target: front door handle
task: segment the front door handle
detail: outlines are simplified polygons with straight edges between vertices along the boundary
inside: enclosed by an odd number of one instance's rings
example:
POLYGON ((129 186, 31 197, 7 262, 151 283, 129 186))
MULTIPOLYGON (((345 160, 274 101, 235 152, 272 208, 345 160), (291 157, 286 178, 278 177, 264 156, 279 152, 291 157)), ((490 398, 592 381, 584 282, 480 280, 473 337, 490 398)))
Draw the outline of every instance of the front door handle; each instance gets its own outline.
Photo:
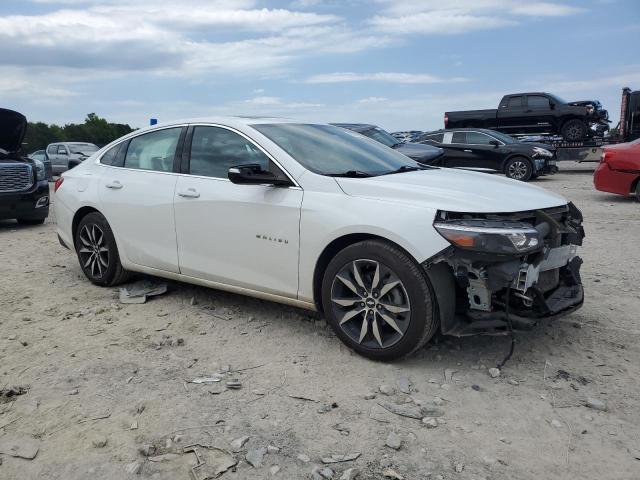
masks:
POLYGON ((468 149, 464 149, 463 151, 468 153, 472 153, 472 150, 468 149))
POLYGON ((106 188, 115 189, 120 189, 124 186, 117 180, 106 184, 106 188))
POLYGON ((189 188, 186 190, 178 192, 178 195, 182 197, 189 198, 198 198, 200 195, 198 191, 194 188, 189 188))

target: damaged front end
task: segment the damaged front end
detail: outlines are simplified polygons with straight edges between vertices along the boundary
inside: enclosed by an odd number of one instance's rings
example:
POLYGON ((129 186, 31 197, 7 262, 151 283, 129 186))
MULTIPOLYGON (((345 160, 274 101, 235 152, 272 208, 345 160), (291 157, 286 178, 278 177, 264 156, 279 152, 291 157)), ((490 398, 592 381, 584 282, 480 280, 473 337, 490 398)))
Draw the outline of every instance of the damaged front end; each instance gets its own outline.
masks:
POLYGON ((514 329, 526 330, 535 326, 539 319, 556 317, 576 310, 583 304, 583 289, 579 272, 582 261, 576 253, 584 238, 581 212, 571 202, 566 206, 525 212, 496 214, 476 214, 439 211, 433 226, 452 244, 449 248, 423 264, 434 288, 438 304, 442 333, 456 336, 507 333, 510 323, 514 329))

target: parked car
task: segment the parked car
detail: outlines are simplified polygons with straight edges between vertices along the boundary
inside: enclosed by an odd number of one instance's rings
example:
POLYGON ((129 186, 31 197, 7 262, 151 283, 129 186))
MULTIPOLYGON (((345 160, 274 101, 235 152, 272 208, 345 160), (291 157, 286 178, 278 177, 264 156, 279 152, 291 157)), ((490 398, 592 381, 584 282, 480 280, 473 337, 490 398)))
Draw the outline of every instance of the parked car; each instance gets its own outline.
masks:
POLYGON ((46 177, 48 181, 52 179, 52 169, 50 160, 47 158, 45 150, 37 150, 29 155, 30 158, 35 159, 40 161, 44 164, 46 177))
POLYGON ((99 147, 91 143, 75 142, 60 142, 47 145, 46 154, 51 163, 54 176, 58 175, 67 170, 73 168, 78 165, 92 154, 99 150, 99 147))
POLYGON ((597 190, 627 196, 634 196, 640 202, 640 138, 632 142, 613 145, 603 147, 603 152, 601 161, 594 174, 594 185, 597 190))
POLYGON ((420 138, 419 142, 433 145, 444 149, 445 155, 437 160, 437 164, 446 167, 461 168, 504 173, 507 177, 517 180, 527 181, 540 175, 557 172, 554 149, 548 145, 520 142, 505 134, 487 129, 452 129, 426 133, 420 138))
POLYGON ((366 124, 340 123, 334 123, 332 125, 354 131, 379 142, 409 157, 418 162, 425 164, 430 164, 445 153, 441 148, 414 143, 402 142, 383 129, 374 125, 366 124))
POLYGON ((281 119, 236 117, 168 123, 136 131, 108 145, 79 166, 63 174, 55 186, 56 227, 61 243, 76 251, 82 271, 92 283, 110 287, 126 280, 133 271, 235 292, 323 312, 339 338, 357 352, 374 359, 387 360, 404 356, 422 347, 438 330, 445 334, 462 335, 531 328, 540 319, 566 314, 582 306, 583 296, 577 251, 583 236, 581 212, 560 195, 513 180, 466 171, 424 166, 381 144, 331 125, 298 123, 281 119))
POLYGON ((510 134, 545 133, 561 135, 566 141, 577 142, 582 141, 594 133, 593 126, 600 134, 608 129, 608 113, 597 100, 568 102, 552 94, 541 92, 533 92, 504 95, 497 109, 445 112, 445 129, 463 128, 470 127, 491 129, 510 134))
POLYGON ((15 219, 22 224, 40 224, 44 222, 49 213, 49 189, 44 165, 42 161, 24 156, 21 152, 22 145, 27 127, 27 120, 21 113, 6 109, 0 109, 0 220, 15 219))

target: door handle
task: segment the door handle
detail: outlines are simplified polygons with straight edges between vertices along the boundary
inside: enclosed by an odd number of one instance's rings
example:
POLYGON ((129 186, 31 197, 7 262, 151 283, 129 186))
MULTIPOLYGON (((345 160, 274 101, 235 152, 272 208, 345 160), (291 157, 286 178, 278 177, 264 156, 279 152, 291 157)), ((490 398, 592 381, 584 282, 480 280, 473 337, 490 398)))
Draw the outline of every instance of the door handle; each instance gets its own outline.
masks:
POLYGON ((468 149, 464 149, 463 151, 468 153, 472 153, 472 150, 468 149))
POLYGON ((186 190, 178 192, 178 195, 185 198, 198 198, 200 195, 198 191, 194 188, 189 188, 186 190))
POLYGON ((120 189, 124 186, 118 181, 112 181, 114 182, 108 183, 104 186, 107 188, 114 189, 120 189))

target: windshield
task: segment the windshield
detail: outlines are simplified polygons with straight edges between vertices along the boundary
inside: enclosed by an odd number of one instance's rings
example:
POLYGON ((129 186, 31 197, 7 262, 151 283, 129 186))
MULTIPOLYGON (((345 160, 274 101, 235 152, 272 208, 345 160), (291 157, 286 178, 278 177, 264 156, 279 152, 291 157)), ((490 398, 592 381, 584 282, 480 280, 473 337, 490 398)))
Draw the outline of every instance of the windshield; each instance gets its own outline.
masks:
POLYGON ((501 133, 496 131, 491 131, 490 135, 506 144, 512 144, 517 142, 514 138, 506 134, 501 133))
POLYGON ((397 139, 390 134, 384 130, 378 127, 376 127, 360 132, 360 133, 381 143, 389 147, 392 147, 400 143, 397 139))
POLYGON ((96 145, 92 144, 70 144, 69 149, 71 153, 93 153, 99 150, 99 149, 96 145))
POLYGON ((378 175, 395 171, 404 166, 421 167, 418 163, 403 155, 375 141, 366 138, 361 135, 335 126, 316 124, 255 124, 251 126, 271 140, 284 150, 303 166, 316 173, 324 175, 333 175, 349 172, 359 172, 364 175, 378 175))

